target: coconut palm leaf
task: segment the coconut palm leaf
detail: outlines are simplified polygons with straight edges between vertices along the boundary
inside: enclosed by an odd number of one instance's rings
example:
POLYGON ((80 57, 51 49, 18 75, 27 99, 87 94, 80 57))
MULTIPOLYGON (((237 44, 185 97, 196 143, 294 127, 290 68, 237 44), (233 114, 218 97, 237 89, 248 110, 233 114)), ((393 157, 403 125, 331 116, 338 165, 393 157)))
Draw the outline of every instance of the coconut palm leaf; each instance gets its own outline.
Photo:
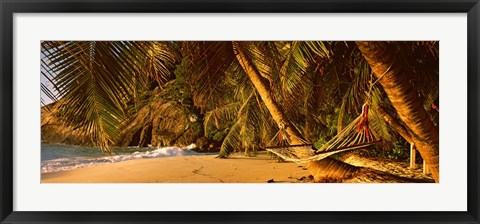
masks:
POLYGON ((241 145, 242 139, 240 138, 240 134, 242 126, 245 120, 242 116, 239 120, 238 118, 235 123, 231 126, 226 135, 222 143, 219 154, 218 158, 227 158, 231 152, 233 152, 237 147, 237 149, 242 146, 241 145))
POLYGON ((174 68, 176 63, 181 60, 181 55, 179 49, 179 42, 153 41, 146 43, 149 45, 145 59, 146 60, 142 63, 148 78, 156 81, 159 87, 161 87, 174 78, 174 74, 171 72, 174 68))
POLYGON ((225 96, 229 88, 224 88, 229 82, 227 74, 230 71, 239 72, 238 66, 232 66, 232 63, 236 63, 236 59, 232 47, 231 42, 225 41, 198 41, 194 42, 184 42, 182 46, 182 50, 184 57, 188 58, 190 62, 189 71, 187 79, 191 80, 193 93, 192 93, 194 104, 204 110, 207 107, 214 108, 212 107, 223 105, 222 99, 213 96, 225 96))
MULTIPOLYGON (((372 94, 370 89, 370 85, 373 84, 371 72, 369 65, 362 59, 353 69, 354 73, 350 85, 343 96, 341 106, 339 112, 339 126, 343 122, 344 118, 351 119, 358 115, 360 113, 359 109, 365 102, 369 100, 372 94)), ((349 123, 348 121, 345 123, 349 123)))
POLYGON ((385 104, 391 104, 383 91, 379 87, 375 86, 372 89, 370 99, 370 104, 372 109, 369 110, 369 115, 370 127, 375 130, 376 133, 380 135, 380 136, 384 141, 389 142, 393 140, 391 132, 388 125, 384 119, 379 115, 378 111, 378 107, 386 107, 385 104))
POLYGON ((220 157, 223 158, 227 157, 231 152, 236 151, 243 149, 247 150, 248 148, 252 148, 258 145, 261 140, 259 136, 263 135, 261 130, 269 130, 265 126, 266 121, 265 114, 266 110, 262 109, 265 106, 262 104, 258 104, 255 92, 252 92, 250 96, 244 100, 238 109, 236 119, 234 124, 229 128, 224 140, 220 149, 220 157))
POLYGON ((126 115, 127 102, 132 99, 132 94, 138 83, 144 83, 144 78, 139 74, 141 62, 146 49, 144 42, 80 41, 51 41, 45 43, 45 49, 50 49, 45 54, 47 60, 43 60, 44 64, 55 76, 52 81, 57 86, 62 103, 59 107, 61 116, 67 124, 78 128, 91 137, 92 142, 106 152, 110 152, 109 146, 116 142, 119 134, 118 128, 120 123, 125 119, 126 115))
POLYGON ((242 105, 241 102, 233 102, 235 103, 230 103, 219 107, 209 111, 205 114, 204 119, 204 132, 207 133, 213 128, 218 129, 225 126, 225 124, 232 121, 236 119, 238 113, 242 105))
MULTIPOLYGON (((48 87, 45 84, 41 83, 41 91, 47 96, 50 101, 55 102, 59 99, 57 98, 55 93, 48 87)), ((42 99, 41 98, 42 104, 43 105, 44 100, 42 99)))

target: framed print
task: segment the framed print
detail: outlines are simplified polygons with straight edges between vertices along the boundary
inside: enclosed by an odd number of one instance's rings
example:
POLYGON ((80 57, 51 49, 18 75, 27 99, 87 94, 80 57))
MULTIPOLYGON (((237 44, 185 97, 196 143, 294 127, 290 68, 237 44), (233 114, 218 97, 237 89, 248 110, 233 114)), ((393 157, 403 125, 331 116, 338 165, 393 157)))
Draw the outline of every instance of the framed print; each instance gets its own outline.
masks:
POLYGON ((330 2, 321 0, 305 2, 281 1, 145 1, 2 1, 1 120, 1 223, 106 223, 204 223, 217 222, 254 223, 287 223, 428 222, 479 223, 478 124, 478 1, 348 1, 330 2))

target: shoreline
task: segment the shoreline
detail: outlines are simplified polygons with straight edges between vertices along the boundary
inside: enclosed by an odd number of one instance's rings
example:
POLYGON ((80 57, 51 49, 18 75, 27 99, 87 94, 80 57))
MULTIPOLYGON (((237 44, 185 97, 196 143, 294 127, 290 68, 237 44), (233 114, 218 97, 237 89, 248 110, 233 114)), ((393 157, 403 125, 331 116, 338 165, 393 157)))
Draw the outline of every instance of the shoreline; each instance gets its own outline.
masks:
POLYGON ((256 157, 246 157, 240 154, 233 155, 227 159, 219 159, 214 155, 183 156, 173 157, 140 159, 75 169, 41 174, 41 183, 268 183, 272 182, 279 183, 291 183, 308 182, 309 172, 301 165, 293 163, 280 163, 270 159, 266 152, 259 152, 256 157))
MULTIPOLYGON (((231 155, 228 159, 220 159, 215 157, 218 155, 203 155, 137 159, 89 167, 41 174, 41 183, 315 183, 305 165, 288 162, 280 162, 270 159, 266 152, 258 152, 256 157, 247 157, 240 153, 231 155)), ((361 168, 357 176, 344 180, 343 183, 433 183, 434 181, 430 174, 424 174, 420 163, 413 169, 409 168, 409 163, 403 162, 397 162, 387 159, 362 157, 354 153, 350 153, 342 157, 342 161, 361 168)))

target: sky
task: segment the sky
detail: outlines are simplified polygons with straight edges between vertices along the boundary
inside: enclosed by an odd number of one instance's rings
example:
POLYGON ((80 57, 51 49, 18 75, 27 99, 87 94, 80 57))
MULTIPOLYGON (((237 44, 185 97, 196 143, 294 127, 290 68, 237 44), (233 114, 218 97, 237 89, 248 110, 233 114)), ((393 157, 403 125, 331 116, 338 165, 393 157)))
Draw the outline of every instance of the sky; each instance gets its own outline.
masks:
MULTIPOLYGON (((42 76, 42 72, 45 72, 45 69, 41 67, 40 68, 40 85, 43 84, 50 90, 53 92, 54 92, 53 88, 53 84, 49 82, 47 78, 43 75, 42 76)), ((43 102, 42 106, 45 105, 52 103, 52 101, 41 89, 40 95, 42 103, 43 102)), ((43 52, 40 52, 40 60, 44 61, 48 61, 45 57, 45 56, 43 52)))

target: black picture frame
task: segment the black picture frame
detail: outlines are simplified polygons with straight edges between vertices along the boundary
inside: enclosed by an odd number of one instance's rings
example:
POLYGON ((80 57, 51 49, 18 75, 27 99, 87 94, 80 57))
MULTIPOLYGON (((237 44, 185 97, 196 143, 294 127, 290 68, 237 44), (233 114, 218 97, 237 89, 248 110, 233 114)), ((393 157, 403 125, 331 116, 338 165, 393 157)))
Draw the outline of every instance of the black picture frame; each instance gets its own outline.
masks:
POLYGON ((304 0, 300 1, 290 0, 181 0, 87 0, 83 1, 73 0, 0 0, 1 18, 1 59, 0 63, 1 73, 0 77, 1 93, 0 102, 1 106, 0 119, 1 132, 0 137, 0 189, 0 223, 225 223, 368 223, 372 222, 389 223, 479 223, 479 169, 478 136, 479 90, 479 19, 480 5, 478 0, 366 0, 304 0), (13 107, 13 13, 84 13, 94 13, 244 13, 440 13, 467 13, 468 27, 468 144, 468 210, 464 212, 268 212, 103 212, 31 212, 13 211, 13 132, 14 128, 13 123, 14 114, 13 107))

